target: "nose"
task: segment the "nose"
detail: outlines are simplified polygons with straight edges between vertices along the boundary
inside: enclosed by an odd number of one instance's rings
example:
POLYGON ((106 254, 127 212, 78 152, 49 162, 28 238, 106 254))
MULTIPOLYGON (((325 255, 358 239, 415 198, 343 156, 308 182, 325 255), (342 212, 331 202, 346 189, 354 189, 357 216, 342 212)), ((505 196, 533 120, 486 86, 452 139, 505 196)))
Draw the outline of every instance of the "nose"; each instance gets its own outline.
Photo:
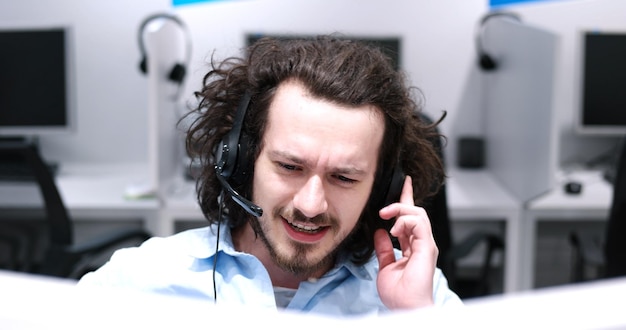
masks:
POLYGON ((309 219, 326 212, 328 205, 326 199, 324 187, 322 179, 318 176, 311 176, 299 190, 298 190, 293 199, 294 207, 301 211, 309 219))

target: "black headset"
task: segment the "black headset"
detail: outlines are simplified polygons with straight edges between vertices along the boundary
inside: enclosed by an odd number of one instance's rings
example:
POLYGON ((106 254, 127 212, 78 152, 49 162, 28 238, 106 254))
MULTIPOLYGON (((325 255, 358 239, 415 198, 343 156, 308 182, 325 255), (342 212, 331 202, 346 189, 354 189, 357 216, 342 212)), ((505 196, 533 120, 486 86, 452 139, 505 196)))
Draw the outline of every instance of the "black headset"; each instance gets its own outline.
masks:
POLYGON ((246 171, 250 168, 247 153, 249 146, 248 138, 246 134, 242 134, 242 129, 243 123, 251 98, 250 94, 246 92, 239 104, 237 110, 234 120, 232 129, 225 135, 216 147, 215 154, 215 163, 216 175, 222 186, 235 202, 250 214, 256 217, 260 217, 263 213, 262 208, 242 196, 233 189, 229 181, 237 185, 242 183, 251 175, 246 171))
MULTIPOLYGON (((232 129, 227 133, 216 147, 215 158, 215 166, 217 177, 226 193, 228 193, 234 201, 250 214, 256 217, 260 217, 263 213, 262 208, 242 196, 232 188, 231 183, 238 185, 243 183, 251 176, 247 169, 250 169, 248 156, 249 140, 246 134, 242 134, 242 128, 245 115, 249 106, 251 96, 247 91, 238 106, 232 129)), ((405 176, 398 161, 397 165, 390 171, 383 174, 382 188, 380 192, 373 194, 372 205, 376 212, 383 207, 399 200, 404 182, 405 176)))
POLYGON ((141 54, 141 60, 139 66, 141 72, 145 74, 148 72, 148 59, 143 38, 144 30, 149 23, 157 19, 166 19, 175 22, 180 27, 184 34, 186 39, 185 59, 185 63, 177 63, 173 66, 168 75, 168 79, 181 85, 185 77, 187 64, 190 62, 191 54, 191 39, 188 28, 181 19, 173 15, 165 13, 159 13, 147 17, 141 24, 138 33, 138 41, 141 54))
POLYGON ((476 36, 476 48, 478 52, 478 63, 480 68, 485 71, 492 71, 498 69, 498 63, 495 58, 486 51, 484 45, 484 33, 486 28, 486 24, 491 18, 500 17, 507 17, 515 20, 521 22, 521 18, 517 14, 510 12, 492 12, 485 15, 480 21, 476 36))

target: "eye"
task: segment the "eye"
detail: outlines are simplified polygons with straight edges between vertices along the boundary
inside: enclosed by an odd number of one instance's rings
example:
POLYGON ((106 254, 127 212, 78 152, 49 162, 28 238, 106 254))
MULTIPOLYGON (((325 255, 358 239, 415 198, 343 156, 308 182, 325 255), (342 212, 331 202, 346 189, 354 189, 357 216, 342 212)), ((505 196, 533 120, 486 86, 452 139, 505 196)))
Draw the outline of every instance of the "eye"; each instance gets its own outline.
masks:
POLYGON ((342 182, 342 183, 351 184, 355 183, 358 181, 344 176, 342 175, 334 175, 333 177, 342 182))
POLYGON ((299 167, 295 165, 287 164, 288 163, 277 162, 278 166, 283 169, 287 171, 294 171, 299 170, 299 167))

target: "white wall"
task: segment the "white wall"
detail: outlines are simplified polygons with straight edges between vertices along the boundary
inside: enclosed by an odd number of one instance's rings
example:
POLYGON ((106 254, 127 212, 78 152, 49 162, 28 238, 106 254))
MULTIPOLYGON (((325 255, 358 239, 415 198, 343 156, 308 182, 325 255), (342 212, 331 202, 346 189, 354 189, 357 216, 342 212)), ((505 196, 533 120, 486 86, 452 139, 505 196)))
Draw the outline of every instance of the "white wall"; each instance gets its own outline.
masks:
MULTIPOLYGON (((45 138, 41 143, 44 155, 51 160, 81 162, 145 161, 147 157, 147 81, 137 68, 140 58, 137 37, 137 30, 143 18, 157 11, 170 10, 171 0, 135 0, 131 1, 117 0, 20 0, 16 1, 0 1, 0 27, 65 25, 72 28, 73 35, 74 67, 76 75, 77 130, 70 135, 45 138)), ((37 100, 23 100, 35 104, 37 100)))

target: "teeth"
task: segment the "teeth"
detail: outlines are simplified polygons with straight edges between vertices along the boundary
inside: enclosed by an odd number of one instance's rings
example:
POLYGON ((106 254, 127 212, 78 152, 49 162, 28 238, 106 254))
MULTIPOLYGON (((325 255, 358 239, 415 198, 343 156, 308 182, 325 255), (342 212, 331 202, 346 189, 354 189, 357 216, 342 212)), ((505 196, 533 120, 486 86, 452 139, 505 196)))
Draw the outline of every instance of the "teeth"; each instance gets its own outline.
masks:
POLYGON ((304 231, 308 231, 313 232, 318 230, 322 227, 317 226, 300 224, 294 223, 290 223, 291 226, 300 230, 304 231))

